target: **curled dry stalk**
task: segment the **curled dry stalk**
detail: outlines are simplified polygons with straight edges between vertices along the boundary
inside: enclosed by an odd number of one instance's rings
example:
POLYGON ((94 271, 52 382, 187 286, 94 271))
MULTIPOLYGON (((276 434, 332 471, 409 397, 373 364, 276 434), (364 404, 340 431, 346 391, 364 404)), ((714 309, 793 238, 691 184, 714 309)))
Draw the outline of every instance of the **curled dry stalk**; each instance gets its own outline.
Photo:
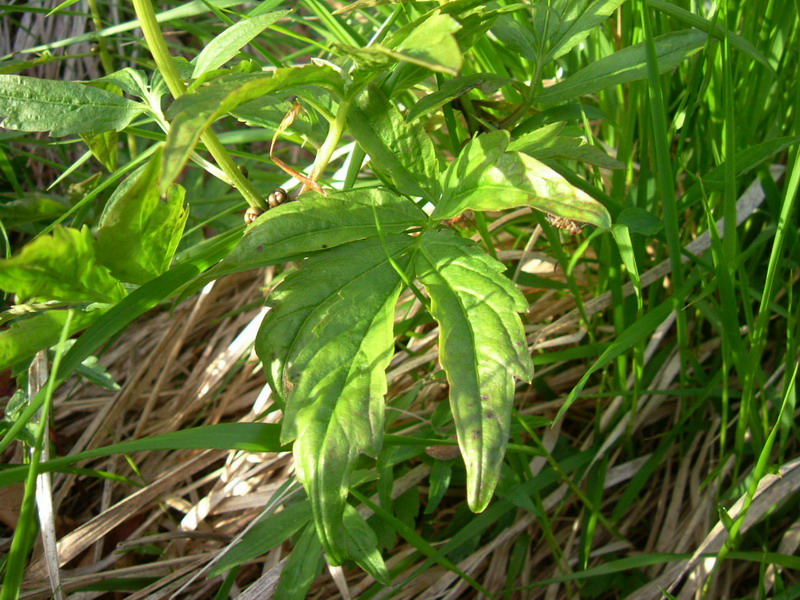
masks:
POLYGON ((282 120, 273 137, 271 142, 269 155, 271 160, 282 170, 302 183, 301 194, 310 189, 325 195, 324 190, 315 182, 319 175, 314 177, 313 168, 311 177, 305 175, 288 165, 276 156, 274 152, 276 142, 280 135, 292 125, 303 108, 296 98, 292 106, 282 120))

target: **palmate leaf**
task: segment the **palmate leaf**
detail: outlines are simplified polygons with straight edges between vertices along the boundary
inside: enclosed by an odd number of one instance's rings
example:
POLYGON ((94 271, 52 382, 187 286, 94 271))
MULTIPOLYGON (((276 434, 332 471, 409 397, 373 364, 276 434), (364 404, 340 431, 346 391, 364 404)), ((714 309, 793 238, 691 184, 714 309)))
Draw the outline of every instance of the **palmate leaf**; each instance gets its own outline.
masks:
POLYGON ((606 229, 610 227, 611 221, 610 216, 604 206, 570 183, 552 169, 533 158, 519 152, 505 152, 510 140, 508 131, 497 131, 476 137, 466 145, 442 177, 443 196, 432 216, 437 219, 453 218, 468 209, 485 211, 503 209, 526 205, 553 215, 591 224, 606 229))
MULTIPOLYGON (((293 440, 298 476, 305 486, 311 502, 318 534, 331 564, 340 564, 351 554, 343 526, 343 517, 352 463, 361 451, 374 457, 382 446, 384 398, 387 388, 385 372, 393 353, 393 326, 395 305, 401 288, 401 279, 390 263, 380 239, 373 238, 344 245, 308 259, 299 271, 291 273, 270 297, 271 310, 264 321, 256 341, 256 351, 263 362, 274 393, 286 403, 281 439, 286 443, 293 440)), ((402 269, 408 266, 409 258, 405 255, 416 239, 408 236, 389 236, 387 240, 389 252, 402 269)))
POLYGON ((49 132, 55 137, 84 133, 99 133, 124 129, 134 118, 147 109, 144 105, 98 88, 68 81, 55 81, 15 75, 0 75, 0 124, 7 129, 34 132, 49 132))
POLYGON ((459 444, 467 469, 468 503, 473 511, 480 512, 488 505, 497 482, 509 435, 510 420, 514 397, 514 377, 529 382, 533 376, 533 364, 527 348, 523 326, 517 312, 527 311, 528 303, 511 281, 502 276, 503 265, 479 250, 475 245, 450 231, 424 233, 420 238, 415 263, 416 274, 431 298, 431 312, 440 325, 439 356, 450 386, 450 402, 455 421, 459 444))
POLYGON ((113 303, 123 298, 126 294, 124 287, 106 268, 97 263, 94 240, 87 226, 80 230, 56 226, 50 235, 40 236, 25 246, 19 255, 0 261, 0 289, 17 294, 21 301, 34 300, 57 300, 65 302, 90 302, 113 303))

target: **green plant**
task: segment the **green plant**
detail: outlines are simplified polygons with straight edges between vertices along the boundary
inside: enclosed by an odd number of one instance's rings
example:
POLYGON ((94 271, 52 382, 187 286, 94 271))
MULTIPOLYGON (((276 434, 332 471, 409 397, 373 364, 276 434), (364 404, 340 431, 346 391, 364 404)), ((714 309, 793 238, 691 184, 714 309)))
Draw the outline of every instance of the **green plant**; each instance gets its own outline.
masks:
MULTIPOLYGON (((615 12, 630 8, 621 0, 565 1, 546 6, 457 0, 436 6, 422 2, 377 7, 362 1, 337 14, 319 0, 305 1, 326 54, 302 65, 258 44, 259 33, 293 16, 266 1, 246 14, 222 13, 224 1, 208 3, 228 26, 189 61, 169 49, 149 0, 133 1, 155 68, 125 66, 89 83, 63 82, 0 73, 0 116, 6 129, 79 137, 110 175, 67 206, 51 198, 26 198, 19 204, 19 230, 35 236, 17 254, 0 262, 0 289, 16 294, 18 306, 2 316, 11 326, 0 333, 0 365, 21 371, 36 352, 54 345, 61 336, 87 330, 65 353, 57 375, 62 382, 99 347, 144 311, 173 297, 184 298, 210 281, 240 271, 295 262, 268 296, 269 311, 255 342, 273 393, 284 412, 279 443, 274 434, 258 448, 273 450, 292 443, 297 473, 310 502, 275 515, 277 532, 259 553, 296 534, 301 552, 289 572, 309 584, 322 549, 331 565, 353 559, 383 584, 389 581, 375 533, 349 501, 367 502, 359 488, 384 465, 386 371, 394 355, 414 336, 438 327, 440 361, 450 390, 446 425, 428 432, 445 442, 451 418, 466 469, 466 499, 473 512, 485 511, 495 493, 512 433, 515 382, 533 380, 533 363, 521 317, 529 303, 499 262, 489 223, 497 211, 528 206, 552 218, 534 216, 567 274, 565 287, 574 298, 584 324, 592 325, 572 268, 591 244, 604 265, 597 270, 620 302, 615 308, 617 337, 601 351, 559 409, 562 417, 594 373, 616 364, 620 388, 629 368, 644 386, 644 339, 676 309, 681 309, 700 276, 684 267, 665 105, 659 77, 723 42, 755 64, 773 68, 759 49, 714 21, 654 0, 650 4, 683 26, 656 35, 647 6, 635 10, 643 34, 627 46, 576 67, 554 85, 543 86, 615 12), (620 110, 622 136, 615 159, 592 143, 591 120, 606 124, 608 115, 585 100, 598 94, 608 110, 621 84, 628 84, 642 99, 642 122, 654 123, 651 143, 662 204, 654 211, 643 183, 635 204, 627 196, 634 118, 620 110), (645 296, 638 272, 646 254, 640 235, 660 236, 669 252, 674 288, 668 297, 645 296), (205 219, 223 229, 216 237, 200 241, 185 232, 196 195, 209 173, 242 197, 212 206, 205 219), (270 208, 265 198, 279 181, 266 156, 226 149, 231 137, 254 131, 278 166, 296 176, 295 200, 270 208), (314 149, 306 175, 276 156, 287 142, 314 149), (595 228, 571 257, 561 247, 557 225, 579 233, 585 223, 595 228), (259 217, 244 229, 224 219, 225 211, 245 204, 259 217), (231 64, 250 42, 273 65, 268 71, 253 57, 231 64), (635 306, 622 303, 622 272, 635 284, 635 306), (351 10, 366 15, 363 29, 339 16, 351 10), (120 164, 119 135, 135 148, 120 164), (233 159, 261 167, 249 177, 233 159), (460 229, 457 220, 471 213, 476 224, 460 229), (605 183, 596 168, 613 172, 605 183), (329 172, 345 156, 337 177, 329 172)), ((522 417, 515 420, 590 514, 581 549, 586 568, 596 524, 619 537, 616 525, 597 508, 603 485, 585 493, 575 482, 599 461, 577 453, 569 469, 560 467, 522 417)), ((723 302, 719 320, 726 332, 725 360, 743 367, 745 354, 735 336, 739 323, 731 305, 723 302)), ((5 432, 0 448, 7 448, 44 401, 44 394, 31 398, 5 432)), ((501 502, 542 514, 526 491, 510 487, 501 502)), ((746 156, 754 165, 797 141, 787 137, 746 156)), ((683 309, 678 311, 678 347, 686 354, 690 336, 683 309)), ((736 253, 728 238, 713 243, 717 264, 736 253)), ((219 573, 253 556, 249 546, 217 567, 219 573)), ((727 267, 718 285, 729 298, 736 293, 727 267)), ((458 573, 458 567, 428 545, 426 555, 458 573)), ((757 373, 746 378, 745 409, 751 404, 757 373)), ((449 465, 436 470, 442 495, 450 476, 449 465)), ((756 320, 756 349, 763 342, 764 316, 756 320)), ((410 537, 402 523, 374 508, 387 522, 410 537)), ((723 215, 735 214, 728 188, 723 215)), ((716 194, 721 177, 703 175, 716 194)), ((706 192, 702 186, 686 197, 698 201, 706 192)), ((530 484, 523 466, 512 476, 530 484)), ((682 97, 684 115, 695 99, 682 97)), ((738 448, 744 443, 744 429, 736 431, 738 448)))
MULTIPOLYGON (((330 561, 337 565, 353 554, 342 522, 353 463, 361 451, 377 458, 382 445, 385 372, 393 353, 395 305, 404 286, 423 299, 413 280, 417 277, 430 298, 429 310, 440 325, 440 359, 451 387, 450 401, 469 479, 468 494, 471 509, 481 512, 491 500, 508 440, 515 378, 530 382, 534 372, 518 312, 527 310, 527 301, 502 274, 504 266, 455 233, 440 230, 439 224, 470 210, 489 211, 528 205, 558 216, 608 228, 611 221, 604 207, 541 162, 512 148, 529 148, 530 140, 511 142, 507 130, 481 134, 469 141, 445 170, 440 153, 420 122, 408 123, 378 84, 395 65, 412 82, 432 71, 456 74, 462 63, 458 40, 472 39, 498 16, 483 13, 478 20, 469 2, 426 13, 379 45, 361 49, 338 45, 345 57, 341 67, 323 64, 279 69, 270 74, 217 71, 253 35, 286 13, 268 13, 242 22, 205 48, 195 63, 189 91, 161 36, 148 0, 137 3, 137 11, 166 85, 177 99, 163 117, 159 107, 162 89, 148 85, 143 72, 128 69, 108 75, 104 82, 141 99, 133 102, 106 90, 75 83, 47 81, 0 75, 6 127, 26 131, 50 131, 52 135, 112 136, 143 113, 160 123, 168 133, 163 150, 159 149, 117 188, 99 221, 96 246, 85 228, 78 243, 65 241, 79 232, 57 226, 52 235, 39 237, 18 256, 2 263, 0 285, 23 301, 106 302, 122 298, 123 282, 141 285, 167 271, 186 222, 183 187, 174 182, 201 138, 234 184, 239 178, 209 127, 217 119, 263 97, 289 89, 300 98, 319 103, 315 88, 323 88, 333 106, 327 136, 311 169, 311 181, 319 179, 345 131, 355 137, 388 187, 304 194, 297 202, 270 210, 248 229, 245 239, 210 274, 282 263, 292 258, 313 255, 270 296, 273 306, 256 343, 274 391, 285 406, 282 441, 294 444, 298 473, 312 501, 316 526, 330 561), (437 207, 428 217, 412 199, 437 207), (244 35, 232 35, 244 25, 255 27, 244 35)), ((249 202, 253 198, 249 184, 240 188, 249 202)), ((572 33, 571 45, 589 31, 572 33)))

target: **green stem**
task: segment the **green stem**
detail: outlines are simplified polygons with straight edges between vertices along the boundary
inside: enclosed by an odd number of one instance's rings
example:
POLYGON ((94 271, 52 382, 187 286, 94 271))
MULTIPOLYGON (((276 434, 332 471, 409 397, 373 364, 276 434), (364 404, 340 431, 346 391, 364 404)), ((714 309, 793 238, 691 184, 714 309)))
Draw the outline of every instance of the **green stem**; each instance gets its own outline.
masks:
MULTIPOLYGON (((141 26, 146 41, 157 66, 163 77, 165 82, 173 97, 177 99, 186 93, 186 87, 179 73, 175 62, 169 52, 150 0, 133 0, 133 5, 141 26)), ((268 208, 267 204, 237 167, 227 151, 211 129, 207 129, 201 136, 202 141, 219 166, 225 173, 234 187, 239 191, 250 206, 264 210, 268 208)))
MULTIPOLYGON (((111 74, 114 70, 114 64, 104 39, 100 36, 96 42, 98 47, 101 61, 103 67, 106 75, 111 74)), ((89 6, 92 20, 96 31, 99 31, 103 29, 103 25, 99 10, 98 9, 96 0, 89 0, 89 6)))
POLYGON ((327 136, 317 154, 309 174, 309 178, 313 181, 318 181, 327 167, 334 153, 345 130, 346 124, 346 120, 351 104, 350 99, 343 99, 340 103, 337 111, 336 118, 331 122, 327 136))

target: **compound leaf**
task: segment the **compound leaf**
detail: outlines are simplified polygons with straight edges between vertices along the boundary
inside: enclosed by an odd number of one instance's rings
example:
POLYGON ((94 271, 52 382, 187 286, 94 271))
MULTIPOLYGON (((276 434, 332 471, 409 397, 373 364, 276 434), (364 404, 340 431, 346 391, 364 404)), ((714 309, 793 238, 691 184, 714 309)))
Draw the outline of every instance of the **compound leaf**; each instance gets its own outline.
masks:
POLYGON ((502 275, 503 265, 479 250, 475 245, 450 231, 425 233, 420 237, 415 263, 416 274, 431 298, 431 313, 440 326, 439 357, 450 386, 450 402, 455 421, 459 446, 467 468, 468 503, 473 511, 480 512, 488 505, 497 483, 508 440, 511 414, 515 393, 514 377, 530 382, 533 375, 533 362, 528 352, 523 326, 518 313, 528 309, 527 301, 512 283, 502 275))
POLYGON ((515 83, 508 78, 489 73, 467 74, 444 82, 437 91, 421 98, 408 112, 407 121, 411 122, 418 117, 433 111, 476 88, 480 88, 483 92, 488 94, 494 92, 503 85, 515 83))
MULTIPOLYGON (((271 310, 265 318, 256 340, 256 350, 264 365, 273 390, 286 404, 281 436, 284 443, 293 441, 297 472, 311 500, 315 524, 323 546, 332 564, 340 564, 350 555, 343 520, 352 463, 361 451, 375 457, 382 444, 384 399, 387 388, 385 372, 393 353, 393 327, 395 306, 401 287, 401 279, 388 260, 387 251, 379 239, 374 238, 344 245, 306 260, 301 269, 289 275, 270 297, 271 310)), ((404 269, 409 262, 406 252, 416 239, 409 236, 391 236, 386 243, 392 258, 404 269)))
POLYGON ((570 1, 561 3, 565 10, 558 22, 558 29, 556 33, 549 37, 549 50, 543 62, 548 62, 565 54, 588 36, 590 32, 609 17, 626 0, 596 0, 588 2, 584 0, 578 2, 570 1))
POLYGON ((122 130, 137 116, 147 109, 144 105, 98 88, 71 81, 57 81, 14 75, 0 75, 0 117, 5 117, 0 124, 8 129, 32 132, 49 132, 55 137, 84 133, 97 133, 122 130))

